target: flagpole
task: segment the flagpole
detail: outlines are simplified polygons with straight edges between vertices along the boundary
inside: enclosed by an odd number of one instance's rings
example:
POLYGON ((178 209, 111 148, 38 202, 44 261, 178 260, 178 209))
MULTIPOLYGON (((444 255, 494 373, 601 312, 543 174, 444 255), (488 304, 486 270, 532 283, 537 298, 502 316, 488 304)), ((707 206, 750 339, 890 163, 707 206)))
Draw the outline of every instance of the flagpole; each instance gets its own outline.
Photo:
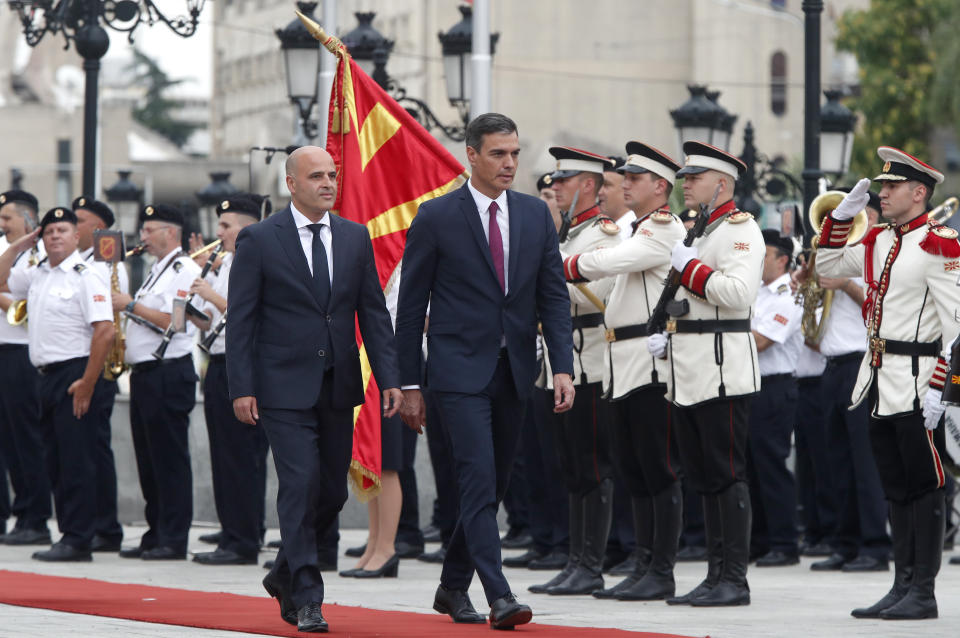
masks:
MULTIPOLYGON (((320 107, 318 111, 319 118, 318 135, 314 143, 323 148, 326 144, 326 139, 328 128, 328 111, 326 107, 329 103, 337 65, 338 58, 321 46, 320 70, 318 86, 317 103, 320 107)), ((337 0, 323 0, 322 22, 326 30, 330 33, 337 33, 337 0)))
POLYGON ((474 0, 473 5, 472 30, 472 47, 471 62, 472 68, 471 103, 470 107, 472 119, 491 110, 491 66, 492 58, 490 50, 490 9, 489 0, 474 0))

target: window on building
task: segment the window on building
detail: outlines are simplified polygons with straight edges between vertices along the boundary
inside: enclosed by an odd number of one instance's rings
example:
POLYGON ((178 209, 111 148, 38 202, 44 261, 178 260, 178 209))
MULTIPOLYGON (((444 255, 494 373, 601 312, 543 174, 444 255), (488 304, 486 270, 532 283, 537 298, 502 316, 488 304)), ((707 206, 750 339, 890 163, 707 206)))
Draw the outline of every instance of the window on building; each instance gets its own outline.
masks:
POLYGON ((772 55, 770 66, 771 106, 771 110, 775 115, 780 116, 785 115, 787 108, 787 57, 785 53, 781 51, 777 51, 772 55))
POLYGON ((786 0, 771 0, 771 6, 776 9, 786 9, 786 0))

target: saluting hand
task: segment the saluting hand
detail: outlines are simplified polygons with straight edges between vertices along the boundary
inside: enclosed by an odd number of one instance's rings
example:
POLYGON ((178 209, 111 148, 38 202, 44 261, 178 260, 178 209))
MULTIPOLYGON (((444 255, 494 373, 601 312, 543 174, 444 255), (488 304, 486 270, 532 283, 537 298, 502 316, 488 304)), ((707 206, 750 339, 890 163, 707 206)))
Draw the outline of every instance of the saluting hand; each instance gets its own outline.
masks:
POLYGON ((565 373, 553 374, 553 381, 555 397, 554 413, 560 413, 568 411, 572 408, 574 401, 575 391, 571 376, 565 373))
POLYGON ((421 435, 425 424, 425 404, 423 400, 422 394, 419 389, 402 390, 402 402, 400 406, 400 414, 402 419, 407 426, 421 435))
POLYGON ((95 386, 87 383, 81 378, 76 380, 69 386, 67 391, 73 398, 73 414, 75 418, 79 419, 83 417, 89 409, 92 396, 95 386))

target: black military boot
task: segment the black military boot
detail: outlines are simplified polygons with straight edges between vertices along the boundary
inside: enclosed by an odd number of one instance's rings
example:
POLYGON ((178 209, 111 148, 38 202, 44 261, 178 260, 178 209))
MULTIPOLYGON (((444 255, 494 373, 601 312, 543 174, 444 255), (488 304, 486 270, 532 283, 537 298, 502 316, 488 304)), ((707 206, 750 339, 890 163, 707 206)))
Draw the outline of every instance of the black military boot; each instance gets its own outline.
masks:
POLYGON ((601 599, 613 599, 618 591, 632 586, 640 580, 647 571, 652 557, 653 537, 653 527, 649 524, 653 514, 652 497, 634 497, 630 500, 636 544, 636 559, 633 572, 624 579, 612 587, 593 592, 593 597, 601 599))
POLYGON ((701 595, 691 599, 690 604, 694 606, 729 606, 750 604, 750 595, 746 575, 749 557, 752 512, 748 488, 745 482, 736 482, 718 495, 722 533, 723 557, 723 565, 720 580, 713 588, 701 595))
POLYGON ((583 508, 584 502, 581 496, 576 494, 569 494, 569 549, 567 563, 559 573, 545 583, 528 586, 528 591, 535 593, 547 593, 547 589, 563 583, 575 570, 579 563, 583 548, 584 518, 583 508))
POLYGON ((583 518, 584 522, 583 547, 579 563, 567 579, 557 585, 546 588, 549 595, 577 595, 590 594, 605 587, 602 572, 603 562, 612 519, 612 502, 614 487, 612 479, 606 479, 596 488, 587 493, 583 499, 583 518))
POLYGON ((945 514, 944 489, 938 489, 921 496, 913 502, 914 557, 913 574, 908 593, 895 604, 880 612, 879 617, 886 620, 904 620, 938 618, 938 608, 934 593, 935 579, 941 564, 945 527, 945 514))
POLYGON ((702 500, 703 505, 708 571, 705 579, 691 591, 684 595, 667 598, 666 602, 670 605, 690 604, 691 600, 708 592, 719 582, 723 566, 722 533, 719 505, 719 497, 715 495, 703 495, 702 500))
POLYGON ((894 582, 887 594, 874 604, 865 608, 859 608, 852 610, 851 615, 857 618, 879 618, 881 612, 899 602, 908 592, 913 574, 914 552, 915 545, 912 520, 912 504, 903 504, 890 501, 889 506, 892 535, 892 547, 894 562, 894 582))
POLYGON ((635 585, 620 590, 614 597, 619 600, 658 600, 671 597, 675 594, 674 568, 682 524, 682 490, 679 481, 654 496, 654 528, 655 532, 651 562, 643 577, 635 585))

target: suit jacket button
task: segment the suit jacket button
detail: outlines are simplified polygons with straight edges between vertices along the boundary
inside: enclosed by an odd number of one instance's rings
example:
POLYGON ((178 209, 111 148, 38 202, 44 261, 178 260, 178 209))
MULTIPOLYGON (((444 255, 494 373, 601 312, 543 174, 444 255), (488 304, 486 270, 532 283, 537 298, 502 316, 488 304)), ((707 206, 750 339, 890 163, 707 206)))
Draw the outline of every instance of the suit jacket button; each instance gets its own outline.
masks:
POLYGON ((321 349, 322 350, 318 350, 318 356, 320 357, 324 357, 325 355, 325 351, 321 349))
POLYGON ((331 315, 327 314, 325 318, 327 322, 330 322, 332 319, 331 315))

